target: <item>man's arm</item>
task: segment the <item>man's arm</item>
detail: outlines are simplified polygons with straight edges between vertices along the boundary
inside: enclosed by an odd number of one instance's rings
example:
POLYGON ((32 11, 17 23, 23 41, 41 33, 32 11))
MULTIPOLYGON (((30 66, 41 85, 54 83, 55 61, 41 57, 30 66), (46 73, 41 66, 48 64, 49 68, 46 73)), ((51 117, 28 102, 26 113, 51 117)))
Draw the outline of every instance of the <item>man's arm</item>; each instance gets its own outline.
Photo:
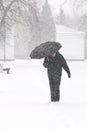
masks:
POLYGON ((45 57, 43 64, 44 67, 47 68, 48 68, 49 64, 49 58, 47 57, 45 57))
POLYGON ((63 69, 67 72, 69 79, 71 76, 71 74, 68 66, 66 61, 62 55, 62 65, 63 69))

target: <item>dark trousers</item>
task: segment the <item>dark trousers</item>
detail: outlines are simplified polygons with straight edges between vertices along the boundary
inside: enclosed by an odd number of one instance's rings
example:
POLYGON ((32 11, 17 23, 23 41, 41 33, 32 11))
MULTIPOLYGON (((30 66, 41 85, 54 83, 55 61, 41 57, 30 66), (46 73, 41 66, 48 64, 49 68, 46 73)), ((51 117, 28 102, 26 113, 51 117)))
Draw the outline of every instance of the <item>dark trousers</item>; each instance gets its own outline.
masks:
POLYGON ((52 80, 49 81, 50 87, 51 99, 51 101, 59 101, 60 99, 60 89, 59 88, 60 84, 60 80, 58 81, 50 81, 52 80))

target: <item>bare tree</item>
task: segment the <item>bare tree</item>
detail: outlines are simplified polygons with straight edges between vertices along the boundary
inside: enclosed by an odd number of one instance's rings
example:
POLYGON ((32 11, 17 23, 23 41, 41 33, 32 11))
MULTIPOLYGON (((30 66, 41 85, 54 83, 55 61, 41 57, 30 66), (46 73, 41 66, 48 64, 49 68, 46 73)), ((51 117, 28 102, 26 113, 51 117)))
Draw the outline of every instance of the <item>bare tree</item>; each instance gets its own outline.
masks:
MULTIPOLYGON (((26 26, 32 30, 32 38, 34 33, 35 35, 35 30, 39 30, 35 27, 37 27, 38 19, 38 14, 36 8, 35 1, 33 0, 8 0, 10 1, 6 0, 0 0, 0 47, 4 47, 4 53, 5 51, 5 46, 6 32, 11 30, 13 25, 15 24, 19 24, 19 23, 25 26, 26 26)), ((37 32, 36 33, 37 35, 37 32)), ((5 60, 5 57, 4 58, 5 60)))
MULTIPOLYGON (((30 0, 29 1, 25 0, 8 0, 10 1, 6 0, 0 0, 0 32, 2 32, 1 34, 3 35, 4 34, 3 31, 4 27, 8 30, 11 29, 11 26, 16 23, 19 23, 24 24, 26 23, 22 21, 25 20, 25 18, 23 12, 26 11, 27 11, 28 16, 29 18, 30 13, 29 12, 30 10, 28 9, 33 7, 31 7, 32 5, 32 4, 30 0), (21 19, 22 17, 22 20, 21 19)), ((31 20, 31 18, 28 22, 28 23, 31 22, 32 24, 31 20)))

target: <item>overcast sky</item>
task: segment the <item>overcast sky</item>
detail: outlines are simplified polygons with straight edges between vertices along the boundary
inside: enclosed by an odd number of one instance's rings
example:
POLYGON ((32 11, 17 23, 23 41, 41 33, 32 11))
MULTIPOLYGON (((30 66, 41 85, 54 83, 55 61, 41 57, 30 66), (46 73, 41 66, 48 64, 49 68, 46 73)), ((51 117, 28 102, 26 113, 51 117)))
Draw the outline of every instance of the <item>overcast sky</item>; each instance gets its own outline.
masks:
POLYGON ((76 11, 74 7, 74 10, 72 4, 73 6, 73 0, 48 0, 48 1, 51 6, 51 7, 53 14, 54 15, 58 14, 59 10, 60 7, 61 9, 61 6, 64 10, 64 12, 72 17, 76 15, 84 15, 82 14, 87 13, 87 1, 85 0, 84 6, 83 4, 79 9, 78 11, 76 7, 76 11))
POLYGON ((67 0, 48 0, 48 1, 52 6, 56 7, 60 5, 66 1, 67 0))
MULTIPOLYGON (((50 6, 54 17, 57 15, 58 15, 60 7, 61 8, 64 10, 65 14, 69 15, 72 19, 74 16, 74 18, 82 15, 86 13, 87 15, 87 0, 84 1, 83 5, 81 5, 77 10, 77 3, 75 3, 76 1, 79 2, 81 1, 73 0, 48 0, 50 6), (74 5, 73 3, 74 1, 74 5)), ((42 9, 43 4, 44 5, 45 0, 37 0, 38 6, 41 12, 42 9)))

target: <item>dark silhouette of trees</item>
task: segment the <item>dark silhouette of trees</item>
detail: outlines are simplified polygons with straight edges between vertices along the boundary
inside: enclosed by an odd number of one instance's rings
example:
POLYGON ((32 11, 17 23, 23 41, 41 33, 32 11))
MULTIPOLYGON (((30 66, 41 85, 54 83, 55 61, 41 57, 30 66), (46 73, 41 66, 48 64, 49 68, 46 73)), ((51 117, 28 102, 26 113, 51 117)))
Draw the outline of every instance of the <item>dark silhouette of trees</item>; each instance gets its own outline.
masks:
POLYGON ((56 38, 56 30, 53 15, 52 17, 52 12, 49 5, 48 1, 46 0, 41 13, 40 20, 40 26, 41 34, 40 32, 41 36, 40 34, 41 40, 41 42, 50 41, 51 40, 55 40, 56 38))

